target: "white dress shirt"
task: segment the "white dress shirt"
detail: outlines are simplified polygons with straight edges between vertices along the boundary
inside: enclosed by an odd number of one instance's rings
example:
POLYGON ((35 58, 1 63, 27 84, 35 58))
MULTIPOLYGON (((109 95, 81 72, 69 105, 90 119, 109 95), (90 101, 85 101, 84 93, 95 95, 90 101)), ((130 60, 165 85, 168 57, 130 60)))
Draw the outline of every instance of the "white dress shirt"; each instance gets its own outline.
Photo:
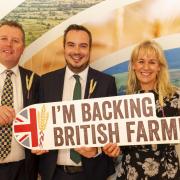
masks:
MULTIPOLYGON (((74 77, 73 78, 74 73, 67 67, 66 68, 64 81, 63 94, 62 99, 63 101, 72 100, 73 98, 73 94, 74 88, 76 81, 74 77)), ((70 159, 70 150, 68 149, 60 150, 58 151, 58 155, 57 164, 60 165, 78 166, 81 166, 81 162, 78 164, 77 164, 70 159)), ((88 71, 89 67, 87 67, 84 71, 78 74, 80 76, 81 90, 82 99, 84 99, 85 90, 87 78, 88 71)))
MULTIPOLYGON (((14 108, 16 113, 20 111, 23 107, 23 100, 22 87, 20 73, 18 65, 10 69, 14 72, 13 73, 11 77, 11 78, 13 85, 13 90, 14 104, 14 108)), ((3 160, 0 159, 0 164, 3 163, 18 161, 22 160, 26 157, 25 156, 24 148, 18 143, 17 142, 13 136, 12 135, 11 150, 11 151, 5 159, 3 160)), ((1 103, 1 99, 4 82, 6 77, 6 73, 4 72, 8 69, 6 67, 1 64, 0 65, 0 101, 1 103)))

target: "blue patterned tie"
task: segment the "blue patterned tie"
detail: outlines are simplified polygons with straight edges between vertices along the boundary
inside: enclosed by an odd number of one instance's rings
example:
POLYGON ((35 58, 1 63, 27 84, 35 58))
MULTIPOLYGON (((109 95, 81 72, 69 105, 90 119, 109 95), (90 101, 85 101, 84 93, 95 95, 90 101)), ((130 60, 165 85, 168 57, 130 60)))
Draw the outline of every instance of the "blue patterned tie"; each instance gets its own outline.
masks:
MULTIPOLYGON (((73 75, 73 77, 74 77, 76 81, 73 94, 73 100, 76 100, 81 99, 81 89, 80 76, 78 75, 73 75)), ((74 162, 78 164, 80 161, 81 163, 81 157, 74 149, 70 149, 70 159, 74 162)))
MULTIPOLYGON (((0 158, 2 159, 6 158, 9 153, 10 153, 11 149, 12 131, 12 124, 8 124, 0 126, 0 158)), ((1 105, 6 105, 13 108, 13 85, 11 79, 11 77, 13 73, 11 70, 6 70, 6 77, 4 83, 1 99, 1 105)))

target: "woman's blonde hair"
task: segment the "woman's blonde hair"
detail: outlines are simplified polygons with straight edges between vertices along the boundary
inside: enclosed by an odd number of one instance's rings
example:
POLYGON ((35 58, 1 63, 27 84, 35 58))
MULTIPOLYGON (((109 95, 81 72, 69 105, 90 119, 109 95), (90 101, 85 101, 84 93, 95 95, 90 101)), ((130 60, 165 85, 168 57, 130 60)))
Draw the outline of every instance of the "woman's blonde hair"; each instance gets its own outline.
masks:
POLYGON ((176 89, 170 82, 170 78, 169 77, 167 61, 166 59, 163 51, 159 44, 154 41, 150 40, 145 40, 147 41, 144 41, 135 47, 131 55, 131 59, 130 60, 128 70, 129 68, 128 79, 127 90, 127 94, 131 94, 135 93, 139 90, 141 90, 140 83, 137 77, 133 68, 133 63, 137 61, 138 59, 139 54, 142 53, 146 55, 148 55, 152 54, 156 55, 158 62, 159 60, 160 70, 157 76, 157 80, 154 89, 159 95, 159 101, 161 106, 163 106, 163 99, 164 97, 171 98, 174 93, 175 93, 176 89))

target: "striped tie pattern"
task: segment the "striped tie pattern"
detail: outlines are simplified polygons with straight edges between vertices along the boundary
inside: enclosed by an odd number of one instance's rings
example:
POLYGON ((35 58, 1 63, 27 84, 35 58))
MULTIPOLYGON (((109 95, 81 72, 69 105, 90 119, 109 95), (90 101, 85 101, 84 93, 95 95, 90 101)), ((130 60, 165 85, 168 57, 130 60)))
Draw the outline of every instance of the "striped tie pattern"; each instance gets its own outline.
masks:
MULTIPOLYGON (((0 126, 0 158, 2 159, 6 158, 9 153, 10 153, 11 149, 12 130, 12 124, 8 124, 0 126)), ((11 77, 13 73, 11 70, 6 70, 6 76, 3 88, 1 99, 1 106, 6 105, 13 108, 13 85, 11 79, 11 77)))

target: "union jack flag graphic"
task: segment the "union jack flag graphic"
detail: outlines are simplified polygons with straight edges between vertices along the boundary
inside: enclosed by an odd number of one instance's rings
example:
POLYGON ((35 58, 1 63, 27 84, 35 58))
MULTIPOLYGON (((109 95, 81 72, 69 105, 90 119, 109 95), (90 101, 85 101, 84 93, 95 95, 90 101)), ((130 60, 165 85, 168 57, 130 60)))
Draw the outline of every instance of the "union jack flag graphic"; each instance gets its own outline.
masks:
POLYGON ((14 123, 13 130, 14 128, 14 134, 17 141, 24 146, 28 148, 35 147, 39 146, 38 145, 38 133, 36 117, 36 109, 34 108, 28 108, 30 109, 26 109, 19 113, 19 114, 16 118, 15 122, 14 123))

